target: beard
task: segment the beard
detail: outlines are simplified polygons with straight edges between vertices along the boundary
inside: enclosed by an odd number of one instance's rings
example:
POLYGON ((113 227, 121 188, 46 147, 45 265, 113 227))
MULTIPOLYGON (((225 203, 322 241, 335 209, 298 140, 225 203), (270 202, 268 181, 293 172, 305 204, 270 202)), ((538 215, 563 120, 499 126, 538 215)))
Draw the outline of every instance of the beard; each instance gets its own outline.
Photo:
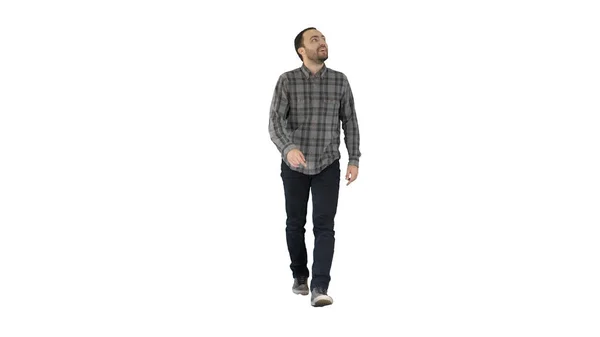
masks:
POLYGON ((328 50, 324 55, 319 53, 319 51, 315 51, 315 52, 310 54, 308 58, 312 61, 318 64, 321 63, 322 63, 328 59, 328 50))

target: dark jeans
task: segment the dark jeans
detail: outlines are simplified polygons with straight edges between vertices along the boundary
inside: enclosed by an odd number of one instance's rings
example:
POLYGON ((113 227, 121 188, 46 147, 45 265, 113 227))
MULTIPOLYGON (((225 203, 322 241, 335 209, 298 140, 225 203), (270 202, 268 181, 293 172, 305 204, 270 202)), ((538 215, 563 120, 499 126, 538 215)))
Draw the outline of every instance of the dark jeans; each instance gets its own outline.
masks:
POLYGON ((305 229, 309 191, 312 191, 313 213, 313 231, 315 240, 314 244, 311 289, 319 286, 327 289, 331 280, 330 273, 334 251, 335 238, 334 221, 337 209, 340 181, 340 165, 338 159, 317 175, 307 175, 291 170, 282 160, 281 167, 281 175, 284 187, 287 218, 286 225, 286 235, 287 245, 291 261, 290 267, 292 271, 293 277, 309 276, 309 271, 307 267, 307 252, 305 242, 305 229))

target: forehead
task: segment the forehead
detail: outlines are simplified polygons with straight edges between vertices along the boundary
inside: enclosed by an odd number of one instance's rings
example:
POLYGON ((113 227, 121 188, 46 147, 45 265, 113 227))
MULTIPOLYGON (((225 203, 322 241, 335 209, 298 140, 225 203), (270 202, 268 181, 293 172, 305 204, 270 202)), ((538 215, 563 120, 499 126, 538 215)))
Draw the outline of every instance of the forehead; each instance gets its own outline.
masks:
POLYGON ((323 37, 323 35, 319 30, 313 29, 305 32, 304 32, 303 36, 304 40, 308 41, 311 37, 316 36, 320 38, 321 37, 323 37))

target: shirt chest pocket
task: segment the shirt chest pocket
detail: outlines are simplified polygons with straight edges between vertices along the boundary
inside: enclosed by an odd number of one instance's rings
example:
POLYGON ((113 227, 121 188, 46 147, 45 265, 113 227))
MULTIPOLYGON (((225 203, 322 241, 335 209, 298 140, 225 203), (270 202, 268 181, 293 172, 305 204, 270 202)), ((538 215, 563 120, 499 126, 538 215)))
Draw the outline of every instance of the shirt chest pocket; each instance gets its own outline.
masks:
POLYGON ((339 118, 340 102, 336 100, 322 100, 322 107, 321 111, 323 111, 323 119, 322 119, 325 124, 327 128, 335 129, 338 124, 339 126, 339 118))

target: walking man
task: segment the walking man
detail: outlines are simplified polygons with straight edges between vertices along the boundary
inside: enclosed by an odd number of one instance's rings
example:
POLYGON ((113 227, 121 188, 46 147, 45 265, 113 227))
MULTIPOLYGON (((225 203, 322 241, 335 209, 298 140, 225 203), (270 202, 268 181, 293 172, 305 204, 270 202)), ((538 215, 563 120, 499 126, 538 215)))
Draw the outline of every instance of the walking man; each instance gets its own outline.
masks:
POLYGON ((295 294, 308 295, 311 291, 311 304, 318 307, 332 304, 333 300, 328 294, 331 267, 334 253, 334 220, 337 210, 340 179, 340 123, 344 132, 349 161, 345 177, 348 185, 357 179, 360 153, 359 146, 359 130, 352 92, 347 77, 341 72, 327 68, 324 62, 328 57, 328 46, 324 35, 314 27, 303 29, 296 37, 294 42, 296 52, 302 61, 302 67, 283 73, 279 78, 275 88, 270 110, 269 123, 270 138, 281 154, 281 176, 283 183, 287 216, 286 225, 286 241, 291 262, 290 266, 294 280, 292 289, 295 294), (312 193, 314 246, 310 289, 308 283, 309 273, 305 240, 305 228, 309 193, 312 193))

